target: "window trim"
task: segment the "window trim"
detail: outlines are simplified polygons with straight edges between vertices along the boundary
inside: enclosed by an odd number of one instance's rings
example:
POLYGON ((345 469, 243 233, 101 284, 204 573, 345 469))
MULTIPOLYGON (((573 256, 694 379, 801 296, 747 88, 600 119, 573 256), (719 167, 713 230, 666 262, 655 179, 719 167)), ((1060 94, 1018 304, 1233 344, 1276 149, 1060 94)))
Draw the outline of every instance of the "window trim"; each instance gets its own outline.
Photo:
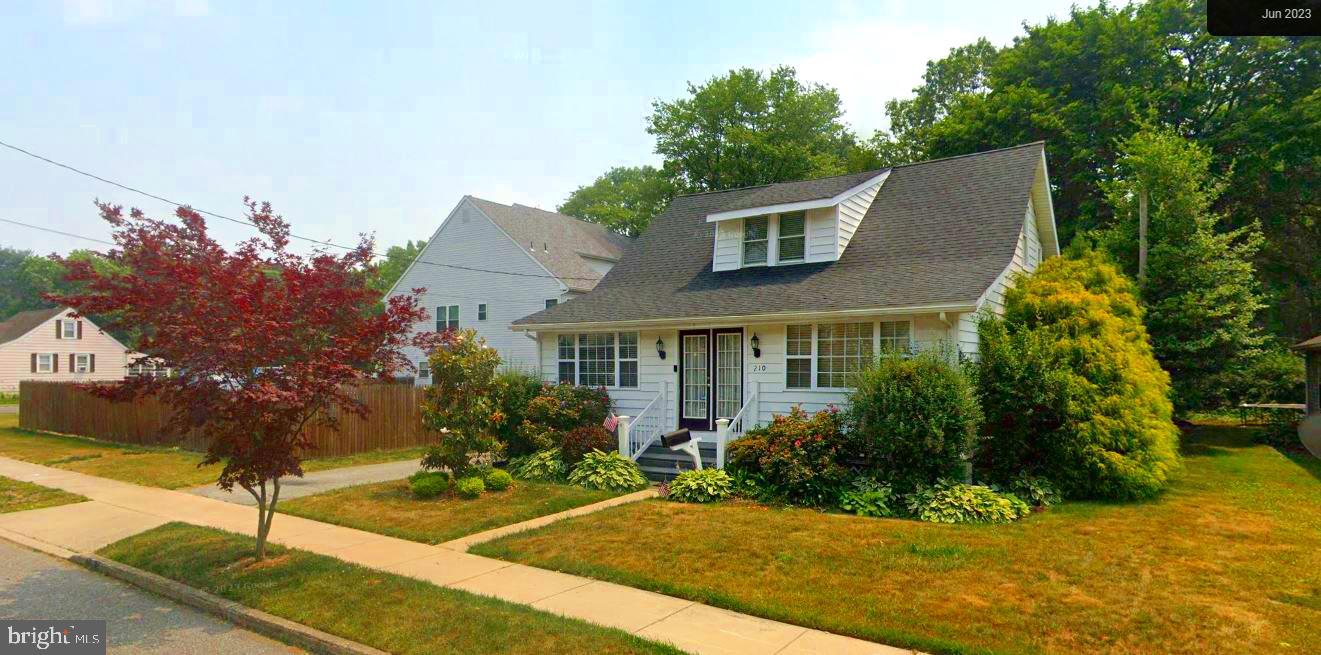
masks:
POLYGON ((454 304, 445 304, 436 306, 436 332, 442 332, 448 329, 460 329, 460 305, 456 303, 454 304), (441 317, 443 309, 445 316, 445 327, 441 328, 441 317), (453 325, 451 325, 451 315, 453 325))
POLYGON ((88 353, 73 353, 74 359, 74 364, 72 373, 87 374, 91 373, 91 355, 88 353))
POLYGON ((775 265, 805 263, 807 254, 807 229, 808 219, 806 210, 799 210, 799 211, 779 213, 775 215, 776 228, 775 233, 776 236, 775 259, 775 265), (792 235, 788 238, 797 239, 802 239, 803 245, 802 256, 797 258, 787 259, 781 258, 780 255, 782 249, 781 245, 785 237, 780 229, 782 217, 788 214, 801 214, 803 218, 803 230, 801 234, 797 235, 792 235))
POLYGON ((641 360, 642 344, 641 331, 633 330, 622 331, 596 331, 556 333, 554 345, 556 357, 555 378, 557 383, 564 383, 561 379, 561 369, 563 364, 573 363, 574 368, 572 384, 582 385, 582 362, 580 337, 595 334, 613 334, 612 348, 614 367, 614 385, 591 385, 613 390, 632 390, 641 388, 641 360), (620 337, 625 334, 637 334, 637 355, 632 358, 621 357, 620 337), (622 386, 622 362, 637 362, 637 384, 632 386, 622 386), (572 346, 571 352, 572 358, 566 359, 562 357, 560 340, 568 338, 572 346))
POLYGON ((881 346, 880 323, 904 323, 908 325, 908 345, 910 353, 915 348, 915 319, 911 317, 897 320, 875 319, 868 321, 852 321, 848 320, 785 324, 784 369, 783 380, 786 392, 822 391, 827 392, 846 392, 852 390, 852 387, 832 387, 819 385, 817 364, 819 353, 819 325, 828 324, 871 323, 872 328, 872 347, 873 359, 882 353, 881 346), (788 356, 788 329, 789 325, 809 325, 811 330, 810 345, 810 357, 796 356, 792 357, 788 356), (811 387, 793 387, 788 384, 789 367, 787 362, 791 359, 807 359, 810 363, 811 387))
POLYGON ((740 268, 764 266, 771 266, 771 245, 773 233, 772 224, 777 221, 777 215, 768 214, 743 218, 740 224, 740 268), (747 235, 747 228, 749 220, 762 218, 766 219, 766 236, 761 239, 748 240, 747 235), (746 259, 748 243, 765 243, 766 247, 765 257, 763 261, 749 263, 746 259))
POLYGON ((430 375, 429 360, 421 360, 417 362, 418 370, 417 378, 421 380, 425 379, 430 380, 430 375))
POLYGON ((488 316, 488 307, 487 303, 479 303, 477 309, 477 321, 486 321, 488 316))
POLYGON ((57 355, 53 353, 37 353, 37 368, 36 372, 39 374, 50 374, 54 373, 55 359, 57 355), (46 364, 44 370, 42 363, 45 357, 46 364))
POLYGON ((559 298, 548 298, 544 300, 544 309, 549 309, 558 305, 559 303, 559 298))
POLYGON ((60 325, 61 329, 60 336, 61 340, 77 340, 77 321, 70 319, 60 319, 60 325))

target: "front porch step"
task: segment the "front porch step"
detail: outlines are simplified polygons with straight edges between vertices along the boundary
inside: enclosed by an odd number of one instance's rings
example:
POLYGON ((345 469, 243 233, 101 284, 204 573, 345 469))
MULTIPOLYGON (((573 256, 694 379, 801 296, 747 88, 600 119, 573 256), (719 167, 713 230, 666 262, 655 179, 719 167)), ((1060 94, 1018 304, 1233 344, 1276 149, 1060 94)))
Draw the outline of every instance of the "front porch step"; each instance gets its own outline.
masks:
MULTIPOLYGON (((664 482, 671 480, 683 471, 694 469, 692 458, 688 453, 680 451, 673 451, 668 448, 654 443, 638 458, 637 463, 648 479, 653 481, 664 482)), ((716 460, 716 448, 714 443, 704 439, 699 446, 703 467, 714 467, 716 460)))

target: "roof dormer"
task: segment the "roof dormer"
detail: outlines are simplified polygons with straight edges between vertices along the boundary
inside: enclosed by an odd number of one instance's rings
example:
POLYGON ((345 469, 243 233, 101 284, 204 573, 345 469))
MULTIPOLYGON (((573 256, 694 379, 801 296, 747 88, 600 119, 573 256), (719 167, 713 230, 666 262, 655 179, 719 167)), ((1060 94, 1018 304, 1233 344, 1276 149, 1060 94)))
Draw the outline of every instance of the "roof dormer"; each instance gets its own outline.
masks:
POLYGON ((745 196, 720 211, 707 215, 706 221, 716 223, 713 263, 713 271, 723 271, 751 267, 788 265, 838 260, 841 256, 889 173, 885 170, 818 180, 770 185, 745 196))

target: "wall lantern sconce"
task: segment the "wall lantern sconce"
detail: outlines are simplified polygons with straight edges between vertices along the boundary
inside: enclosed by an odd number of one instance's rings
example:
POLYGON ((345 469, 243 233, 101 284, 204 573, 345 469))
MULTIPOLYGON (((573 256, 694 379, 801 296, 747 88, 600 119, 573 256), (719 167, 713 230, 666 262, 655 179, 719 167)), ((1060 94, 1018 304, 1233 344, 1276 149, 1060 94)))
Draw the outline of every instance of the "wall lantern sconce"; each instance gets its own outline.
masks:
POLYGON ((666 357, 665 345, 662 339, 658 338, 656 342, 656 348, 658 355, 661 360, 664 360, 666 357))
POLYGON ((750 344, 755 358, 760 358, 761 354, 759 337, 755 334, 751 337, 750 344))

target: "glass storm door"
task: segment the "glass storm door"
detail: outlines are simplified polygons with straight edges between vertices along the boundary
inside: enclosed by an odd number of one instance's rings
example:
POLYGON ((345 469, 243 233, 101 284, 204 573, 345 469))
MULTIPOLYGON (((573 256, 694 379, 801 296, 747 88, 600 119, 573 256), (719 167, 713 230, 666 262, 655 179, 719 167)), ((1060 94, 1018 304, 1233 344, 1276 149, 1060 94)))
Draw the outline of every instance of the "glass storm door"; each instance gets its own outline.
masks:
POLYGON ((706 329, 698 331, 684 331, 680 332, 681 352, 680 381, 680 426, 695 430, 710 430, 710 333, 706 329))
POLYGON ((742 350, 743 336, 741 327, 732 329, 719 329, 714 331, 715 347, 715 410, 714 419, 725 418, 733 418, 742 407, 742 350))
POLYGON ((743 332, 741 328, 723 328, 714 330, 688 330, 680 332, 680 427, 703 431, 714 430, 714 419, 719 418, 732 418, 742 406, 742 354, 743 332))

